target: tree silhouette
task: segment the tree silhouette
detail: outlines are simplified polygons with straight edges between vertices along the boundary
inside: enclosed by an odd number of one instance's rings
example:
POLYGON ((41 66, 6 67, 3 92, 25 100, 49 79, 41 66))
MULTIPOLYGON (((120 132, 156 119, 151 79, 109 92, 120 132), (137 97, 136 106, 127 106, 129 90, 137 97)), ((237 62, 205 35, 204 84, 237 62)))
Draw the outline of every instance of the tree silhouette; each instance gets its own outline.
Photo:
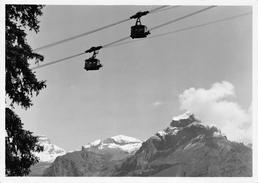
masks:
POLYGON ((39 152, 43 150, 42 146, 37 145, 38 139, 32 135, 32 132, 23 129, 23 125, 20 119, 11 109, 7 108, 6 109, 6 129, 7 133, 6 142, 6 175, 17 176, 28 175, 30 171, 30 166, 33 164, 38 162, 38 161, 37 157, 30 152, 34 151, 39 152))
MULTIPOLYGON (((42 15, 42 5, 6 5, 6 25, 5 29, 6 39, 6 55, 5 62, 6 68, 5 72, 6 76, 6 83, 5 87, 6 91, 6 96, 11 102, 9 107, 14 108, 14 103, 26 109, 32 106, 31 98, 34 94, 38 95, 40 90, 46 87, 45 81, 38 81, 35 75, 29 67, 29 61, 33 60, 37 63, 38 62, 43 61, 43 56, 34 52, 28 44, 26 38, 27 35, 25 31, 26 29, 37 32, 39 31, 39 25, 38 16, 42 15)), ((28 175, 30 166, 38 162, 38 158, 32 153, 36 151, 42 151, 43 148, 37 144, 38 138, 32 135, 32 132, 23 129, 23 125, 19 117, 11 109, 6 107, 5 113, 6 117, 5 123, 6 127, 6 175, 11 176, 21 176, 28 175)))

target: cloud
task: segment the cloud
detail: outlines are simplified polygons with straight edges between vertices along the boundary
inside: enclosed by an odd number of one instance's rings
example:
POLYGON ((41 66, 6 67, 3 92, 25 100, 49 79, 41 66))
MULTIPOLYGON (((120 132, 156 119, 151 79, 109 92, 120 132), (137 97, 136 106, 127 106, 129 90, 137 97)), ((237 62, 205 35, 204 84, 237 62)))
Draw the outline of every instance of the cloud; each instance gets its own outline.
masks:
POLYGON ((237 103, 233 101, 236 97, 234 86, 230 83, 226 81, 221 82, 213 84, 210 89, 198 88, 199 89, 192 88, 185 90, 179 97, 180 109, 190 111, 196 115, 203 122, 208 125, 213 125, 218 127, 226 135, 228 139, 235 141, 239 141, 247 143, 251 141, 252 134, 252 130, 251 123, 252 125, 251 112, 251 107, 248 109, 244 109, 237 103))
POLYGON ((163 105, 165 103, 158 101, 157 101, 152 104, 155 108, 156 107, 163 105))

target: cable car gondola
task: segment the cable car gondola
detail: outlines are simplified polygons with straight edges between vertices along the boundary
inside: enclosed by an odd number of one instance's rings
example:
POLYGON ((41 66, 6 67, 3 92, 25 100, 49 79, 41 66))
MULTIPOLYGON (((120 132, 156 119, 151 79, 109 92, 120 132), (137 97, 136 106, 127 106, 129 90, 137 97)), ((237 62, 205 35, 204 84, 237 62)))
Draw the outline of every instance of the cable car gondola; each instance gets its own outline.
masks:
POLYGON ((139 38, 143 38, 147 37, 148 33, 149 34, 151 33, 147 30, 147 26, 141 24, 141 22, 140 17, 149 13, 150 12, 147 11, 143 12, 139 12, 134 15, 131 17, 129 18, 134 19, 136 19, 136 21, 135 25, 131 27, 131 35, 130 35, 132 39, 139 38))
POLYGON ((101 62, 97 59, 92 57, 90 58, 85 60, 85 64, 84 69, 88 71, 91 70, 99 70, 102 66, 103 65, 99 63, 101 62))
POLYGON ((88 59, 85 60, 85 63, 84 68, 86 71, 95 70, 99 70, 102 66, 103 65, 99 62, 101 61, 96 58, 96 54, 97 54, 99 49, 103 48, 101 46, 99 47, 93 47, 85 52, 88 53, 93 52, 93 56, 88 59))

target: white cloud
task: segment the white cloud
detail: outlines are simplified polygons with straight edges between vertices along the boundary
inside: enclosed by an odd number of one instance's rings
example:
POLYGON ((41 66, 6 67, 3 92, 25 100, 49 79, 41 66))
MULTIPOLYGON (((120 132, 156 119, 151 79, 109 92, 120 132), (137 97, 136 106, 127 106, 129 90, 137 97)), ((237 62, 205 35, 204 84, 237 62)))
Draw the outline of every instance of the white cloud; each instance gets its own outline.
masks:
POLYGON ((157 101, 152 104, 155 108, 156 107, 163 105, 164 103, 160 101, 157 101))
POLYGON ((241 107, 238 103, 232 101, 236 96, 234 86, 228 82, 224 81, 222 82, 213 84, 210 89, 197 88, 199 89, 191 88, 186 90, 179 96, 180 108, 182 110, 186 110, 190 111, 196 115, 203 122, 208 125, 213 125, 218 127, 230 140, 239 141, 247 143, 251 141, 252 132, 251 127, 251 121, 252 123, 251 114, 251 108, 246 110, 241 107))

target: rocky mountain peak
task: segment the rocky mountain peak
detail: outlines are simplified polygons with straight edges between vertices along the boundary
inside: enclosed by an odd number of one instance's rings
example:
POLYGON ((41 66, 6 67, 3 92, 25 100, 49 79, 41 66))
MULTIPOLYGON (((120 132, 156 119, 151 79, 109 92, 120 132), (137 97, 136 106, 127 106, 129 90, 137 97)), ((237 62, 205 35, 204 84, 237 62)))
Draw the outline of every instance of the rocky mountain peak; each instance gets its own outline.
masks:
MULTIPOLYGON (((202 176, 209 177, 216 176, 220 177, 235 176, 252 176, 252 148, 243 144, 229 141, 224 135, 222 135, 220 130, 214 126, 207 126, 205 121, 201 122, 190 112, 174 117, 168 127, 158 132, 143 142, 137 139, 123 135, 119 135, 100 140, 96 140, 82 147, 82 150, 71 152, 59 157, 44 171, 43 175, 48 176, 153 176, 157 177, 160 176, 167 177, 180 176, 197 177, 202 176)), ((50 145, 48 140, 43 138, 44 143, 50 145)))
POLYGON ((196 122, 200 123, 200 121, 199 120, 195 118, 194 114, 188 111, 183 114, 175 117, 174 116, 171 123, 170 124, 171 127, 184 127, 194 122, 196 122))
POLYGON ((45 136, 39 136, 38 139, 38 144, 44 147, 42 152, 37 152, 33 153, 39 158, 39 163, 38 163, 30 167, 31 172, 30 172, 29 176, 42 176, 44 171, 46 170, 57 157, 66 154, 66 151, 63 149, 51 143, 50 139, 45 136))
POLYGON ((168 127, 158 132, 145 141, 137 152, 131 157, 121 164, 117 172, 116 176, 191 176, 251 176, 252 172, 251 169, 252 153, 251 148, 239 143, 229 141, 226 137, 222 135, 219 129, 213 126, 208 126, 197 119, 195 117, 192 113, 187 112, 179 116, 174 117, 168 127))
POLYGON ((88 151, 103 154, 103 153, 107 154, 111 154, 113 159, 122 159, 128 156, 133 154, 141 147, 142 143, 142 141, 138 139, 131 137, 123 135, 119 135, 111 137, 110 137, 103 140, 98 139, 82 147, 83 152, 84 151, 88 151))
POLYGON ((61 156, 65 154, 66 152, 65 150, 51 143, 50 139, 49 139, 45 136, 39 136, 39 145, 43 146, 43 151, 38 153, 37 151, 35 154, 38 158, 39 156, 39 161, 42 162, 53 162, 57 156, 61 156))
POLYGON ((68 175, 71 176, 105 176, 112 175, 118 166, 126 159, 134 155, 136 151, 140 148, 142 144, 141 140, 123 135, 118 135, 116 136, 110 137, 103 140, 98 139, 82 147, 81 151, 76 151, 68 153, 61 157, 56 158, 56 159, 49 168, 45 171, 44 175, 51 176, 55 175, 62 176, 68 175))
POLYGON ((104 140, 103 139, 103 143, 113 143, 121 145, 123 145, 135 143, 142 143, 142 141, 138 139, 131 137, 123 135, 118 135, 116 136, 115 136, 108 138, 104 140))
POLYGON ((101 140, 99 139, 89 143, 83 147, 86 148, 102 148, 103 145, 108 145, 113 144, 122 146, 125 145, 139 143, 141 144, 142 142, 141 140, 131 137, 123 135, 117 135, 115 136, 109 137, 103 140, 101 140))

